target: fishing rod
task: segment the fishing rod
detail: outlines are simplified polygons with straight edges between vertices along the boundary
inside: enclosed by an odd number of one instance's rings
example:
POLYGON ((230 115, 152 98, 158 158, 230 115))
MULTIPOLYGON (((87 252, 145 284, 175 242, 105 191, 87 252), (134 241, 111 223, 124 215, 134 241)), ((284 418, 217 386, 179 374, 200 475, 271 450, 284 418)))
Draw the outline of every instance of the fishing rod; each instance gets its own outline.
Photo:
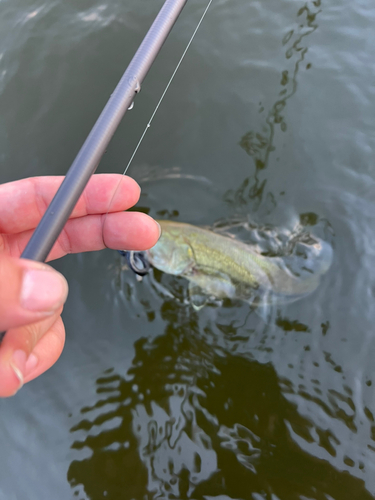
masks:
MULTIPOLYGON (((96 170, 101 159, 113 135, 127 110, 132 107, 133 100, 140 91, 142 83, 185 5, 188 0, 166 0, 112 94, 68 171, 62 183, 32 235, 27 245, 22 253, 21 258, 44 262, 63 229, 86 185, 96 170)), ((4 336, 6 332, 0 332, 0 344, 4 336)))
POLYGON ((101 159, 112 137, 125 113, 131 106, 136 95, 140 92, 142 83, 183 8, 188 0, 166 0, 142 42, 91 131, 72 164, 61 185, 35 230, 21 256, 23 258, 44 262, 70 216, 78 200, 89 180, 96 170, 101 159))

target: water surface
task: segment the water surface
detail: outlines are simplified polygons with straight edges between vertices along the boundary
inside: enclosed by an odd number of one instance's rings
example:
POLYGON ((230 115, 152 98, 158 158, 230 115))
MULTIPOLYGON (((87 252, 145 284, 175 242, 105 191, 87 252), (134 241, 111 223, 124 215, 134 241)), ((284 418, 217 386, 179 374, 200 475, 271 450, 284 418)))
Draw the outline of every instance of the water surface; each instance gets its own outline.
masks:
MULTIPOLYGON (((281 500, 367 500, 375 497, 374 308, 374 168, 375 106, 373 45, 375 11, 368 2, 296 1, 217 0, 211 8, 129 171, 143 185, 139 207, 154 216, 207 225, 236 216, 247 217, 267 235, 275 229, 290 233, 303 228, 329 240, 334 250, 333 264, 313 294, 293 304, 276 307, 273 321, 267 324, 244 303, 225 301, 221 307, 209 305, 197 313, 187 304, 187 282, 157 272, 140 282, 122 268, 121 258, 112 251, 65 257, 55 265, 69 280, 70 294, 64 313, 68 339, 62 357, 52 369, 13 398, 1 401, 0 466, 0 499, 116 499, 167 498, 281 500)), ((64 174, 160 7, 162 2, 35 1, 4 0, 0 1, 0 182, 5 182, 32 175, 64 174)), ((190 1, 143 85, 133 110, 126 115, 100 165, 100 172, 122 172, 204 8, 206 3, 190 1)))

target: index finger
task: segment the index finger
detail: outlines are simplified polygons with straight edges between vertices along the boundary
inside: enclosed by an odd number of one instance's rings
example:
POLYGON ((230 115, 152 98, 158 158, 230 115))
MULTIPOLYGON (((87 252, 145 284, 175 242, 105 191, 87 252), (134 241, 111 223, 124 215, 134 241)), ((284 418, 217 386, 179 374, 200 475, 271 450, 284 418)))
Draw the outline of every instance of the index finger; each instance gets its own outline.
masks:
MULTIPOLYGON (((63 180, 64 176, 50 176, 29 178, 0 185, 0 233, 11 234, 18 233, 35 228, 44 214, 48 206, 63 180)), ((75 218, 87 215, 102 214, 109 212, 118 212, 126 210, 138 202, 140 194, 140 187, 132 178, 118 174, 97 174, 92 176, 82 195, 79 199, 70 217, 75 218)))

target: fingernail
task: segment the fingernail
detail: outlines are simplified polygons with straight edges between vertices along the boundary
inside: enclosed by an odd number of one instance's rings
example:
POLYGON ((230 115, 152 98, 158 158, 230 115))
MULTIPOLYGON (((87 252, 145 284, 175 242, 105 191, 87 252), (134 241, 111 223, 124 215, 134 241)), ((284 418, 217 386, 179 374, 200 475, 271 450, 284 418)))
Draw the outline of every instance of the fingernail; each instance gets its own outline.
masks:
POLYGON ((20 384, 17 390, 21 389, 23 385, 24 381, 24 378, 26 362, 27 356, 25 352, 21 350, 16 350, 13 354, 10 364, 14 372, 20 383, 20 384))
POLYGON ((161 228, 160 224, 156 221, 155 221, 158 227, 159 233, 158 239, 160 239, 162 231, 161 228))
POLYGON ((24 374, 26 378, 34 369, 37 365, 39 360, 35 354, 31 353, 27 359, 25 366, 25 370, 24 374))
POLYGON ((25 270, 23 280, 20 301, 23 308, 31 311, 42 312, 53 312, 61 306, 65 302, 68 291, 68 286, 64 277, 57 272, 48 270, 35 269, 25 270))

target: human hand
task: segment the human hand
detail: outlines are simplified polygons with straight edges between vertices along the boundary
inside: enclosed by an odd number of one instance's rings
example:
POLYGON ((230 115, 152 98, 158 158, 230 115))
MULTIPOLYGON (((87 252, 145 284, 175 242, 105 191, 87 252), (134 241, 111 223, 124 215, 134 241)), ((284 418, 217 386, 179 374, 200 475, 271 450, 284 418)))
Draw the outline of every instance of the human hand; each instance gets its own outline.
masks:
MULTIPOLYGON (((26 383, 42 374, 56 362, 62 351, 65 340, 65 329, 60 315, 69 290, 65 277, 47 265, 19 258, 31 235, 61 183, 64 177, 40 177, 27 179, 0 185, 0 331, 7 332, 0 346, 0 397, 12 396, 26 383)), ((140 193, 139 185, 131 178, 113 174, 98 174, 91 178, 63 231, 51 251, 47 260, 55 259, 71 253, 99 250, 104 248, 142 250, 152 247, 160 236, 160 227, 150 216, 135 212, 123 212, 138 201, 140 193)))

